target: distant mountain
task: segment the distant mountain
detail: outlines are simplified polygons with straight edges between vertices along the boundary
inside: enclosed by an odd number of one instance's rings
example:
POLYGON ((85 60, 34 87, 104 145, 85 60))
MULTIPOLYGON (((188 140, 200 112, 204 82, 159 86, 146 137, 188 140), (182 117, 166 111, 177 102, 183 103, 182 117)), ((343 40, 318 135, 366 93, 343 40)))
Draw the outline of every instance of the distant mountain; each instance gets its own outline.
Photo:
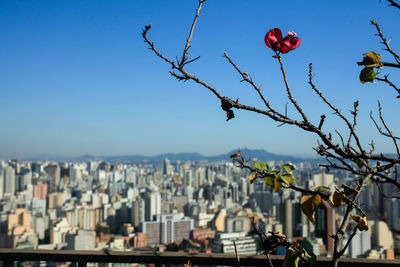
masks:
POLYGON ((47 161, 45 160, 54 161, 68 161, 73 160, 77 157, 65 156, 61 155, 43 154, 39 154, 29 157, 25 158, 22 160, 31 161, 47 161))
MULTIPOLYGON (((135 155, 107 156, 101 156, 85 155, 73 158, 69 157, 42 154, 32 157, 26 160, 39 160, 76 161, 103 160, 113 162, 142 162, 146 161, 151 162, 160 161, 167 158, 171 161, 175 161, 179 160, 186 161, 199 161, 206 160, 211 162, 214 161, 230 161, 230 155, 235 153, 238 150, 233 150, 230 152, 225 154, 221 154, 213 156, 205 156, 198 153, 167 153, 153 156, 135 155)), ((318 158, 308 158, 292 156, 293 155, 274 154, 262 149, 241 149, 242 154, 246 159, 253 158, 264 161, 282 161, 286 162, 289 161, 295 163, 305 161, 318 162, 322 160, 318 158)))

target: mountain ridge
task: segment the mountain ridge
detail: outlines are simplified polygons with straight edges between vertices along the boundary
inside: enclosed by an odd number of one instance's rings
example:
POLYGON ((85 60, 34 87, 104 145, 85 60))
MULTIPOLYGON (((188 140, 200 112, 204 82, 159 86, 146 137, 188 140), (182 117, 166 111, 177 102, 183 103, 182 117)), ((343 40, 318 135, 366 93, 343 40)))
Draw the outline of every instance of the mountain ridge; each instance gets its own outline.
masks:
MULTIPOLYGON (((176 160, 189 161, 230 161, 230 155, 238 151, 236 150, 229 151, 231 152, 210 156, 205 156, 196 152, 166 153, 150 156, 146 156, 138 154, 110 156, 111 155, 95 156, 88 154, 76 157, 71 157, 59 155, 41 154, 24 159, 24 160, 37 161, 49 160, 58 161, 78 161, 99 160, 103 160, 113 162, 149 162, 160 161, 167 158, 171 161, 178 161, 176 160)), ((245 148, 240 150, 245 158, 251 158, 266 161, 302 162, 307 161, 311 161, 313 162, 320 161, 319 158, 311 157, 308 158, 290 155, 272 153, 262 149, 249 149, 245 148)))

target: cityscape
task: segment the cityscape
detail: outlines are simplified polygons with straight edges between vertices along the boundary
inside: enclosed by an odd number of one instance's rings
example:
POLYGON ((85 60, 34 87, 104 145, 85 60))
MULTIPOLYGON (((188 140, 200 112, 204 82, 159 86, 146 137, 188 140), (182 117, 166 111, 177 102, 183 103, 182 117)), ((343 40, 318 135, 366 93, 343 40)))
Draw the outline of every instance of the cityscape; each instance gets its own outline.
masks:
POLYGON ((397 38, 400 2, 394 0, 363 2, 309 1, 208 1, 204 0, 146 1, 75 1, 21 1, 0 1, 0 54, 0 110, 2 125, 0 137, 0 267, 183 267, 212 266, 333 266, 400 265, 400 152, 397 108, 400 95, 396 71, 400 69, 399 42, 397 38))
MULTIPOLYGON (((1 229, 0 244, 2 248, 64 250, 110 250, 123 251, 140 250, 220 253, 235 253, 234 241, 238 254, 257 255, 263 252, 257 232, 278 232, 310 249, 318 256, 332 256, 333 240, 330 236, 338 227, 343 215, 343 209, 333 208, 332 203, 324 200, 316 213, 316 221, 313 225, 301 211, 300 205, 301 193, 293 190, 285 189, 278 193, 271 191, 262 180, 258 179, 251 184, 248 177, 250 172, 236 167, 227 156, 226 160, 212 161, 204 160, 196 161, 163 159, 156 161, 128 162, 111 162, 93 159, 85 161, 21 161, 13 159, 0 161, 0 225, 1 229)), ((360 202, 367 213, 369 229, 355 235, 344 256, 377 259, 394 259, 400 252, 400 212, 400 200, 382 198, 377 187, 372 184, 361 193, 360 202)), ((323 186, 333 189, 344 183, 350 183, 357 177, 337 169, 329 172, 317 162, 305 160, 294 163, 296 185, 308 188, 323 186)), ((268 160, 270 168, 279 167, 281 160, 268 160)), ((393 186, 383 187, 384 193, 393 194, 393 186)), ((286 250, 279 248, 275 254, 284 255, 286 250)))

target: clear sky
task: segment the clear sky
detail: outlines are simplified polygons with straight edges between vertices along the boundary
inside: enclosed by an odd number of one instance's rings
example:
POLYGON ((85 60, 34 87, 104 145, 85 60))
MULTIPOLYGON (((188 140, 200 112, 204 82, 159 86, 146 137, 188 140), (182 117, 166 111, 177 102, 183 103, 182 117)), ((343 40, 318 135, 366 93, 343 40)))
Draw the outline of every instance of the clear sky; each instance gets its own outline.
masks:
MULTIPOLYGON (((100 155, 140 154, 151 155, 167 152, 199 152, 206 155, 224 153, 239 147, 262 148, 275 153, 294 154, 312 154, 317 137, 289 126, 276 127, 277 123, 259 115, 236 110, 236 118, 228 122, 219 102, 210 92, 191 82, 179 82, 169 76, 169 66, 160 61, 146 46, 140 34, 146 24, 153 23, 153 28, 149 35, 159 49, 171 58, 181 54, 197 4, 196 0, 166 1, 133 0, 61 1, 45 0, 39 1, 0 1, 0 157, 25 157, 41 153, 73 156, 85 154, 100 155)), ((365 145, 375 139, 377 151, 392 152, 391 142, 380 139, 368 117, 370 111, 377 111, 377 98, 383 103, 386 119, 396 132, 400 131, 398 115, 400 104, 393 89, 377 84, 361 84, 357 78, 361 69, 355 64, 362 59, 362 53, 374 50, 380 52, 381 47, 369 20, 376 19, 386 34, 393 37, 391 45, 400 51, 400 35, 398 31, 400 11, 388 6, 385 0, 349 1, 269 1, 209 0, 204 5, 192 43, 189 57, 201 56, 200 60, 187 68, 219 89, 224 94, 233 98, 239 97, 242 103, 262 106, 252 88, 238 82, 240 78, 221 56, 224 51, 259 84, 263 84, 263 91, 277 109, 283 111, 286 101, 282 79, 277 62, 263 40, 265 34, 270 28, 279 27, 284 32, 295 31, 302 40, 301 47, 283 56, 294 95, 303 108, 317 124, 321 113, 327 114, 326 130, 343 129, 343 125, 319 100, 307 85, 308 64, 313 61, 316 84, 346 115, 356 99, 360 100, 359 131, 365 145)), ((399 70, 391 70, 391 77, 399 81, 399 70)), ((389 55, 382 53, 384 61, 393 61, 389 55)), ((290 106, 289 115, 297 116, 290 106)))

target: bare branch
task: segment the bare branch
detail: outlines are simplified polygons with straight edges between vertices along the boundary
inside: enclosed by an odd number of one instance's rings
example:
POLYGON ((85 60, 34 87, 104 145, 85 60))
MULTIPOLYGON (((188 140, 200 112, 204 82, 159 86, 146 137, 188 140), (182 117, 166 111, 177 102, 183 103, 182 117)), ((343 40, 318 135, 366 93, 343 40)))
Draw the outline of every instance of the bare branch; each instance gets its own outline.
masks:
MULTIPOLYGON (((205 1, 206 0, 199 0, 199 4, 196 10, 196 13, 191 27, 189 33, 185 46, 181 60, 179 64, 180 68, 184 67, 185 64, 187 64, 188 51, 190 47, 190 43, 192 38, 194 29, 199 16, 202 5, 205 1)), ((193 61, 192 59, 191 63, 193 61)))
POLYGON ((309 65, 309 83, 312 88, 325 103, 345 122, 349 129, 351 133, 351 137, 352 135, 356 141, 357 145, 360 150, 361 153, 364 154, 361 144, 358 137, 355 133, 352 125, 344 115, 324 97, 322 93, 318 90, 313 81, 312 64, 311 62, 309 65))
POLYGON ((168 63, 173 67, 171 68, 177 68, 174 63, 174 62, 170 60, 163 55, 155 49, 154 43, 150 41, 147 37, 147 34, 150 29, 151 29, 152 25, 153 24, 148 24, 150 25, 145 26, 145 28, 142 33, 142 35, 146 43, 150 46, 149 49, 150 49, 156 53, 156 55, 168 63))
POLYGON ((293 97, 288 83, 286 73, 283 64, 281 56, 277 53, 279 52, 275 52, 276 54, 276 56, 280 64, 281 71, 283 76, 286 89, 288 96, 288 97, 291 102, 295 107, 302 117, 305 124, 311 125, 310 124, 310 122, 309 122, 307 117, 301 108, 298 104, 293 97))
MULTIPOLYGON (((387 67, 400 68, 400 64, 393 63, 389 62, 385 62, 381 61, 380 60, 379 65, 380 68, 387 67)), ((366 63, 363 62, 357 62, 357 65, 362 66, 366 63)))
POLYGON ((356 225, 352 233, 346 243, 342 250, 340 252, 341 255, 343 255, 351 242, 354 236, 356 235, 357 231, 357 227, 356 225))
POLYGON ((387 125, 383 117, 382 111, 382 107, 380 101, 378 101, 379 111, 379 113, 380 119, 387 132, 386 134, 388 134, 385 136, 389 136, 393 141, 394 145, 396 149, 396 151, 400 159, 400 151, 398 146, 397 141, 396 139, 400 139, 400 138, 394 136, 392 132, 387 125))
POLYGON ((400 9, 400 5, 396 2, 393 0, 386 0, 389 2, 389 6, 393 6, 399 9, 400 9))
MULTIPOLYGON (((357 101, 355 102, 354 103, 354 111, 351 111, 351 113, 353 116, 353 124, 352 124, 348 140, 347 146, 350 150, 351 144, 352 135, 353 137, 355 134, 355 130, 357 123, 358 105, 358 101, 357 101)), ((360 149, 362 152, 361 148, 360 149)))
POLYGON ((256 85, 253 81, 249 74, 246 72, 241 71, 237 65, 233 62, 226 52, 225 51, 223 56, 229 61, 229 62, 237 71, 242 77, 243 81, 245 81, 251 85, 257 92, 264 103, 268 110, 275 114, 277 116, 282 117, 288 119, 286 115, 281 114, 274 110, 270 104, 265 98, 261 91, 261 88, 256 85))
MULTIPOLYGON (((372 20, 369 22, 375 26, 378 33, 378 35, 381 39, 382 40, 382 44, 384 44, 386 48, 384 50, 388 51, 393 56, 396 61, 396 62, 400 64, 400 56, 395 53, 390 47, 389 45, 389 41, 385 38, 381 30, 379 25, 376 21, 372 20)), ((393 2, 394 4, 394 1, 393 2)))
POLYGON ((325 115, 321 115, 321 119, 319 125, 318 124, 318 129, 321 130, 323 124, 326 118, 326 116, 325 115))
POLYGON ((236 258, 237 260, 237 266, 239 267, 240 265, 240 259, 239 255, 237 251, 237 247, 235 241, 232 241, 234 246, 236 258))
POLYGON ((376 77, 375 79, 379 81, 383 82, 387 84, 396 90, 399 95, 398 94, 397 98, 400 98, 400 88, 399 88, 395 85, 389 80, 388 79, 388 75, 385 75, 384 78, 376 77))

